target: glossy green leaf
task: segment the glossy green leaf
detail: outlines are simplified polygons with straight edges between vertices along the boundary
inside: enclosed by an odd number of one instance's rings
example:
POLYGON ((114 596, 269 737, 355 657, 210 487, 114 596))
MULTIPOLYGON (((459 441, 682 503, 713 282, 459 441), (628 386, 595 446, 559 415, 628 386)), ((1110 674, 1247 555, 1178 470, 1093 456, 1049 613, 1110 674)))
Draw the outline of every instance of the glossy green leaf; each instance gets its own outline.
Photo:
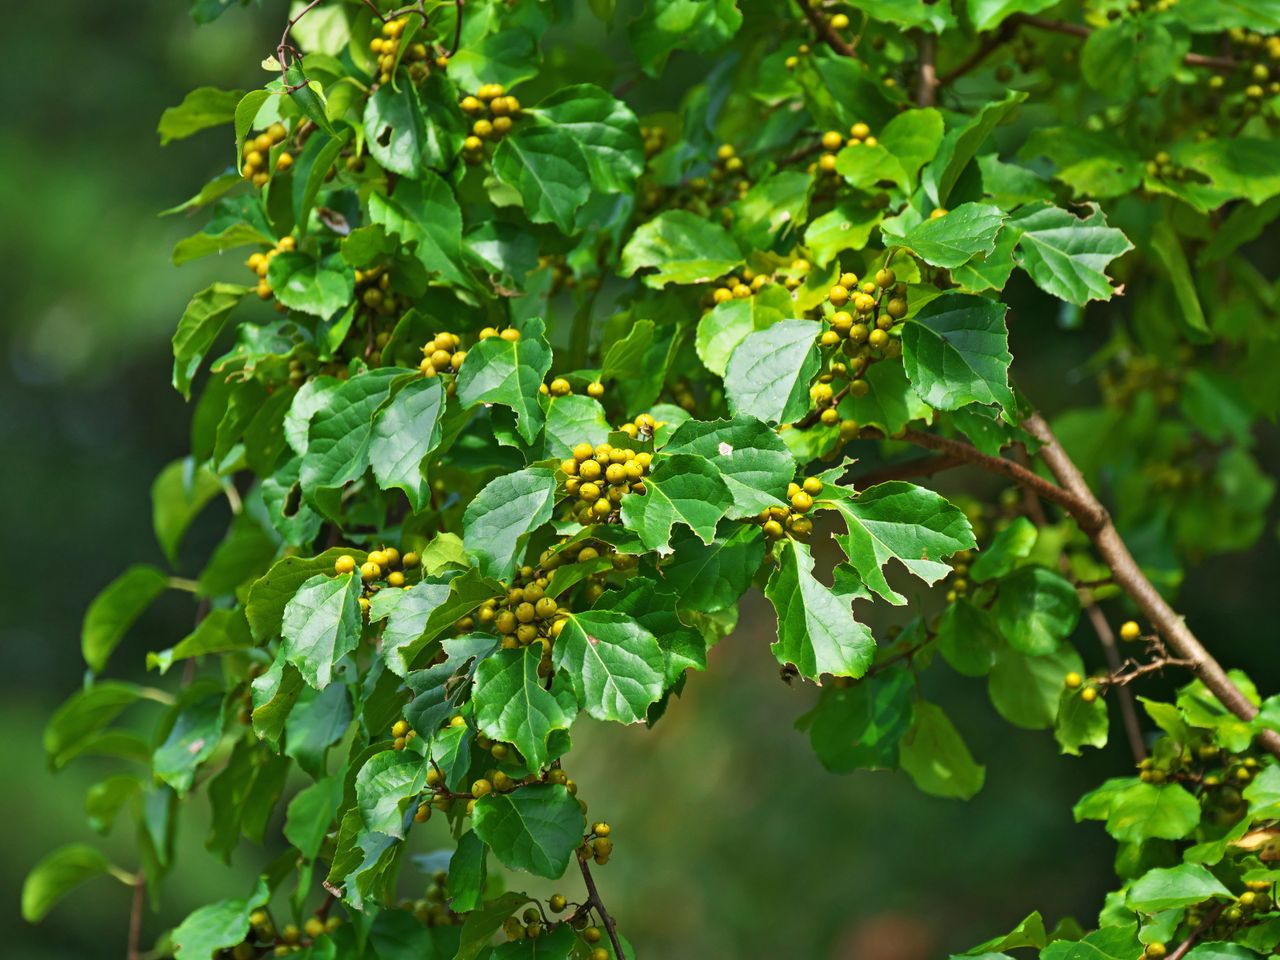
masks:
POLYGON ((764 330, 752 333, 745 337, 730 355, 725 374, 725 388, 730 409, 736 415, 748 415, 769 423, 786 423, 801 417, 809 406, 809 386, 819 367, 819 356, 815 340, 820 331, 811 320, 784 320, 764 330))
POLYGON ((891 670, 873 678, 867 678, 847 688, 825 687, 817 706, 798 723, 807 727, 811 744, 820 762, 831 772, 846 773, 858 769, 897 769, 899 742, 911 725, 913 684, 910 673, 904 670, 891 670))
POLYGON ((477 559, 479 570, 485 575, 501 580, 508 580, 521 552, 532 532, 551 519, 556 489, 555 475, 550 470, 542 468, 528 468, 517 472, 497 477, 483 488, 467 508, 463 519, 464 541, 467 551, 477 559))
POLYGON ((86 662, 93 673, 100 673, 112 653, 132 624, 169 585, 169 578, 160 570, 150 565, 136 564, 128 568, 97 595, 86 612, 81 631, 81 649, 86 662))
POLYGON ((1132 885, 1125 898, 1126 905, 1132 909, 1146 913, 1152 913, 1167 909, 1189 906, 1215 898, 1230 899, 1233 894, 1204 867, 1194 864, 1182 864, 1176 867, 1165 869, 1159 868, 1151 870, 1132 885))
POLYGON ((441 421, 445 403, 444 387, 439 377, 417 380, 405 385, 374 416, 369 448, 369 461, 380 488, 403 490, 414 512, 421 511, 428 501, 430 494, 425 475, 425 461, 440 442, 442 430, 441 421))
POLYGON ((476 802, 472 827, 476 834, 505 866, 555 880, 563 875, 575 848, 581 841, 585 826, 585 819, 576 799, 561 784, 544 784, 531 786, 509 794, 491 793, 476 802))
POLYGON ((202 130, 232 122, 235 117, 236 107, 244 95, 243 91, 235 90, 225 91, 214 87, 202 86, 188 93, 179 105, 168 108, 162 113, 157 129, 163 147, 172 141, 186 138, 202 130))
POLYGON ((808 546, 787 538, 776 549, 777 564, 764 589, 778 616, 778 637, 772 648, 775 658, 782 664, 792 663, 803 676, 817 680, 823 675, 859 677, 870 667, 876 645, 869 629, 854 618, 848 601, 820 582, 813 574, 814 561, 808 546))
POLYGON ((249 918, 252 913, 266 904, 270 896, 266 881, 260 879, 249 897, 244 899, 227 899, 199 908, 188 916, 171 933, 176 960, 207 960, 220 950, 229 949, 244 940, 249 931, 249 918))
POLYGON ((1023 567, 1002 580, 994 608, 994 612, 1002 633, 1015 649, 1032 656, 1050 654, 1074 630, 1080 614, 1080 603, 1074 587, 1061 576, 1043 567, 1023 567))
POLYGON ((733 519, 751 516, 770 506, 779 505, 789 483, 795 475, 796 462, 776 432, 755 417, 739 416, 729 420, 705 421, 689 420, 679 426, 662 449, 663 455, 688 454, 706 459, 718 470, 733 499, 726 515, 733 519))
POLYGON ((578 144, 588 163, 593 188, 606 193, 627 189, 644 168, 644 150, 638 121, 630 108, 595 84, 578 84, 560 89, 540 102, 530 113, 551 122, 558 128, 571 134, 578 144))
POLYGON ((31 870, 24 880, 21 901, 22 918, 29 923, 36 923, 43 919, 58 902, 80 884, 95 877, 114 873, 115 869, 103 854, 96 849, 84 844, 71 844, 59 848, 43 857, 31 870))
POLYGON ((268 271, 268 278, 278 302, 292 309, 322 318, 328 318, 346 306, 354 297, 354 273, 340 256, 332 255, 318 260, 302 253, 281 253, 272 259, 268 271))
POLYGON ((173 385, 184 397, 189 399, 191 383, 209 349, 216 340, 232 310, 241 302, 249 291, 248 287, 224 283, 214 283, 197 294, 190 300, 180 320, 172 339, 174 360, 173 385))
POLYGON ((714 539, 717 525, 733 502, 733 496, 719 470, 702 457, 684 453, 661 456, 653 470, 644 480, 644 494, 630 493, 622 498, 621 516, 624 526, 638 534, 646 549, 668 553, 672 526, 683 523, 707 544, 714 539))
POLYGON ((672 541, 672 553, 664 560, 661 569, 668 582, 678 590, 680 607, 710 614, 732 607, 750 586, 754 573, 759 569, 765 550, 764 537, 757 526, 746 524, 722 525, 717 529, 717 538, 708 544, 690 530, 677 529, 672 541))
POLYGON ((1121 231, 1108 226, 1101 210, 1095 204, 1087 217, 1079 218, 1065 210, 1046 204, 1027 206, 1011 219, 1010 225, 1021 232, 1016 257, 1018 263, 1045 292, 1077 305, 1083 305, 1091 300, 1109 300, 1115 292, 1105 271, 1107 264, 1133 247, 1121 231))
POLYGON ((622 252, 621 275, 631 276, 642 270, 654 270, 643 275, 644 282, 651 287, 661 288, 670 283, 691 284, 713 280, 736 268, 742 261, 742 255, 730 235, 717 225, 688 211, 674 210, 665 212, 635 229, 622 252))
POLYGON ((400 179, 389 196, 375 193, 369 198, 369 214, 371 222, 379 224, 411 248, 413 253, 429 273, 437 275, 446 282, 469 288, 474 282, 465 268, 462 247, 462 217, 458 202, 451 188, 435 174, 423 171, 416 179, 400 179))
POLYGON ((1012 360, 1008 347, 1004 304, 969 294, 950 293, 930 301, 904 326, 902 339, 904 368, 916 391, 925 402, 938 409, 953 410, 970 403, 998 404, 1007 411, 1013 411, 1014 399, 1008 380, 1009 366, 1012 360))
POLYGON ((424 790, 430 765, 425 758, 415 751, 407 750, 384 750, 374 754, 360 769, 355 778, 356 803, 365 826, 368 830, 398 838, 404 838, 406 812, 424 790))
POLYGON ((178 552, 187 529, 209 501, 222 492, 222 484, 216 475, 205 466, 196 466, 189 457, 172 462, 162 470, 153 483, 151 490, 153 527, 158 541, 170 563, 176 565, 178 552))
POLYGON ((557 670, 566 672, 582 708, 596 719, 630 723, 643 722, 648 708, 663 692, 664 659, 662 651, 653 635, 628 615, 610 611, 588 611, 569 615, 552 649, 553 662, 557 670))
POLYGON ((521 649, 503 650, 484 660, 477 666, 473 699, 476 724, 485 735, 496 741, 514 743, 532 773, 540 770, 548 761, 547 741, 553 730, 568 730, 577 706, 572 700, 567 704, 545 689, 539 676, 540 647, 533 645, 521 649))
POLYGON ((317 689, 324 689, 330 682, 334 666, 360 643, 361 614, 358 602, 361 592, 361 583, 358 574, 327 575, 319 574, 305 581, 285 607, 281 630, 283 641, 281 652, 285 659, 294 665, 309 685, 317 689))
POLYGON ((558 126, 533 125, 521 127, 500 143, 493 156, 493 170, 496 177, 520 194, 527 217, 535 223, 552 223, 564 234, 572 233, 578 211, 590 198, 591 168, 583 149, 576 137, 558 126))
POLYGON ((513 342, 501 337, 491 337, 481 341, 470 350, 458 373, 456 382, 458 400, 464 407, 496 403, 511 408, 517 415, 517 428, 526 443, 532 443, 542 427, 544 415, 539 400, 539 389, 551 366, 552 354, 543 333, 542 320, 534 318, 522 325, 520 338, 513 342))
POLYGON ((1005 215, 998 207, 977 203, 965 203, 940 217, 925 219, 909 227, 901 218, 883 221, 880 228, 888 243, 907 248, 926 262, 938 266, 950 268, 958 267, 974 257, 991 253, 994 248, 996 236, 1005 220, 1005 215))

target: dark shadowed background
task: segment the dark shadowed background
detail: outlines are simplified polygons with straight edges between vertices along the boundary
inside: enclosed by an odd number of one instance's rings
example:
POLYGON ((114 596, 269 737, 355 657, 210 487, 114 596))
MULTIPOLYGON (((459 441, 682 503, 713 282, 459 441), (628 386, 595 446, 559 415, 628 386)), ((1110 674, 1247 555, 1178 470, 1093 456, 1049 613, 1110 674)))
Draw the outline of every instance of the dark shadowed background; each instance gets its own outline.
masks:
MULTIPOLYGON (((159 468, 187 451, 188 408, 170 386, 169 336, 190 293, 216 277, 240 280, 239 255, 172 268, 167 258, 174 241, 199 225, 156 214, 188 197, 228 160, 227 134, 211 132, 161 150, 154 132, 158 114, 198 84, 247 88, 262 82, 256 64, 271 48, 284 3, 230 13, 211 27, 196 29, 179 1, 11 4, 1 36, 0 263, 7 276, 0 316, 0 508, 12 562, 0 614, 0 745, 0 824, 0 922, 4 955, 42 960, 122 956, 130 893, 110 879, 93 881, 33 928, 17 916, 21 878, 44 851, 74 839, 103 844, 131 868, 127 823, 104 842, 83 822, 83 790, 109 771, 100 761, 83 761, 54 776, 45 765, 40 738, 47 715, 82 679, 78 632, 83 608, 100 588, 131 562, 165 563, 151 531, 149 485, 159 468)), ((743 608, 743 629, 714 651, 709 673, 696 676, 656 729, 605 729, 585 719, 577 728, 573 770, 595 815, 613 823, 618 854, 598 875, 603 894, 643 956, 664 958, 807 957, 889 960, 937 958, 1008 929, 1034 907, 1051 923, 1065 915, 1093 916, 1111 879, 1112 844, 1097 824, 1074 825, 1069 807, 1082 792, 1130 764, 1119 745, 1081 760, 1059 757, 1051 734, 1015 730, 995 716, 981 683, 934 671, 929 695, 946 705, 988 774, 985 789, 967 805, 922 796, 899 774, 828 775, 792 723, 812 704, 812 691, 782 684, 769 650, 773 613, 757 595, 743 608)), ((1223 558, 1192 571, 1183 607, 1224 662, 1248 669, 1265 693, 1280 689, 1272 632, 1256 629, 1274 611, 1275 517, 1261 543, 1247 556, 1223 558)), ((1092 392, 1088 377, 1074 374, 1102 338, 1106 315, 1090 316, 1083 331, 1062 331, 1049 312, 1026 308, 1011 322, 1019 382, 1048 410, 1092 392)), ((179 864, 167 882, 158 917, 148 918, 145 943, 204 901, 240 895, 272 851, 241 847, 230 869, 205 852, 200 800, 179 835, 179 864)), ((114 661, 140 679, 145 651, 165 648, 188 632, 192 614, 187 598, 175 594, 147 613, 114 661)), ((208 550, 225 518, 212 509, 188 539, 189 557, 208 550)), ((1262 463, 1276 473, 1275 437, 1262 443, 1262 463)), ((1092 666, 1101 661, 1094 643, 1081 643, 1092 666)))

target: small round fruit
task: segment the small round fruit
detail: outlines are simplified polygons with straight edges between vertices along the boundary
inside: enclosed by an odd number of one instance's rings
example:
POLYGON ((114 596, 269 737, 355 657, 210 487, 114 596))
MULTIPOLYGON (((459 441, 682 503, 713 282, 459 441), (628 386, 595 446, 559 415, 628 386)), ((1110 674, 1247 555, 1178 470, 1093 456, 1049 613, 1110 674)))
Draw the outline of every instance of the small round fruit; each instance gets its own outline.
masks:
POLYGON ((1120 639, 1131 642, 1140 639, 1142 632, 1140 626, 1134 621, 1130 620, 1122 624, 1119 631, 1120 639))
POLYGON ((1069 689, 1077 689, 1083 684, 1083 677, 1077 672, 1073 671, 1066 674, 1064 678, 1064 686, 1069 689))
POLYGON ((342 555, 337 558, 334 565, 335 573, 340 575, 352 573, 356 566, 354 557, 350 555, 342 555))
POLYGON ((377 564, 367 560, 360 569, 362 579, 366 582, 376 580, 381 574, 381 569, 377 564))
POLYGON ((1093 703, 1098 698, 1098 690, 1094 687, 1087 687, 1081 690, 1080 696, 1081 700, 1086 703, 1093 703))

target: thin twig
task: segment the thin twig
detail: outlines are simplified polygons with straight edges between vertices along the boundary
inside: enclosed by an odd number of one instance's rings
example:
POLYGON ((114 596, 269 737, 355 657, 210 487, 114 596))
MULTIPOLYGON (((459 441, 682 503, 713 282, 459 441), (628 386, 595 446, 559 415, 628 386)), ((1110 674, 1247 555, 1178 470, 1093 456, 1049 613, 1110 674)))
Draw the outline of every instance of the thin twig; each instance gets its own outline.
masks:
POLYGON ((1182 960, 1204 933, 1210 928, 1227 906, 1226 902, 1218 904, 1208 912, 1186 940, 1167 956, 1167 960, 1182 960))
POLYGON ((1006 20, 996 32, 989 34, 980 46, 965 60, 942 76, 939 80, 939 86, 949 86, 957 79, 976 67, 999 47, 1010 40, 1014 33, 1013 27, 1014 21, 1006 20))
POLYGON ((451 59, 457 53, 460 46, 461 32, 462 28, 464 0, 456 0, 456 19, 455 34, 452 46, 448 55, 451 59))
POLYGON ((133 886, 133 894, 130 915, 126 960, 140 960, 141 956, 140 946, 142 925, 145 901, 146 875, 140 869, 135 878, 133 886))
MULTIPOLYGON (((1144 574, 1102 506, 1097 500, 1076 464, 1069 457, 1043 418, 1035 413, 1024 422, 1023 427, 1042 444, 1038 453, 1068 495, 1072 514, 1089 536, 1101 558, 1111 570, 1117 584, 1125 591, 1172 650, 1230 712, 1246 721, 1251 721, 1259 711, 1229 676, 1144 574)), ((1257 734, 1258 743, 1280 758, 1280 734, 1265 729, 1257 734)))
POLYGON ((934 34, 922 31, 918 36, 917 42, 918 56, 918 75, 916 93, 916 103, 922 107, 934 106, 936 93, 939 84, 935 60, 938 40, 934 34))
POLYGON ((608 912, 601 898, 586 860, 582 853, 578 852, 577 857, 587 891, 589 901, 599 915, 608 935, 617 960, 624 960, 624 954, 617 934, 615 921, 608 912))
POLYGON ((813 27, 819 38, 840 55, 856 59, 856 50, 840 36, 823 14, 816 10, 811 4, 810 0, 796 0, 798 6, 805 17, 813 27))
MULTIPOLYGON (((1131 692, 1125 684, 1118 683, 1117 695, 1122 721, 1133 757, 1139 764, 1148 754, 1131 692)), ((1105 616, 1098 606, 1091 599, 1083 606, 1103 650, 1111 677, 1118 676, 1122 668, 1114 634, 1105 616)))
POLYGON ((285 78, 287 68, 286 53, 292 54, 295 59, 300 57, 299 52, 289 42, 291 32, 298 22, 321 2, 321 0, 313 0, 288 21, 282 34, 280 42, 276 50, 276 55, 281 69, 283 89, 286 94, 291 94, 306 84, 305 78, 301 84, 290 85, 285 78))
POLYGON ((1146 663, 1139 663, 1131 659, 1118 666, 1106 677, 1099 681, 1100 685, 1108 688, 1116 687, 1122 690, 1129 684, 1146 675, 1163 672, 1166 667, 1181 667, 1188 668, 1192 666, 1191 661, 1179 658, 1162 656, 1146 663))
POLYGON ((932 476, 938 473, 963 465, 964 461, 953 456, 938 455, 915 458, 886 466, 853 478, 855 484, 860 488, 864 488, 888 481, 903 480, 932 476))
MULTIPOLYGON (((1015 14, 1008 20, 1016 24, 1029 26, 1037 29, 1085 38, 1089 37, 1094 31, 1087 26, 1029 14, 1015 14)), ((1240 67, 1240 63, 1234 59, 1187 52, 1182 61, 1188 65, 1205 67, 1221 70, 1234 70, 1240 67)))

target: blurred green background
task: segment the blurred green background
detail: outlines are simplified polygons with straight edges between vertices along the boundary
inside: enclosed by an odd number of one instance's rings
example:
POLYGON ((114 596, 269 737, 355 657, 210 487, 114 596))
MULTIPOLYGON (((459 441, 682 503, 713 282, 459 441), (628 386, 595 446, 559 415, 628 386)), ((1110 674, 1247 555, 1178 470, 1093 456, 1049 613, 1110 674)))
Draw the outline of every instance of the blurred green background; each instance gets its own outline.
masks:
MULTIPOLYGON (((8 665, 0 679, 0 824, 0 927, 8 931, 4 955, 34 959, 118 957, 124 952, 130 891, 110 880, 93 881, 33 928, 17 915, 22 876, 44 851, 72 839, 101 843, 131 869, 128 825, 103 842, 83 823, 82 794, 108 767, 85 760, 54 777, 44 762, 40 739, 45 718, 80 681, 79 618, 92 596, 129 562, 164 562, 150 530, 149 482, 162 465, 186 453, 189 409, 169 386, 168 338, 189 295, 214 277, 239 280, 239 255, 173 269, 167 258, 174 241, 198 226, 156 212, 182 201, 225 164, 232 150, 227 133, 211 132, 161 150, 153 131, 159 114, 197 84, 251 88, 286 5, 232 14, 197 30, 179 2, 51 2, 12 6, 0 43, 4 119, 0 132, 1 262, 9 275, 0 320, 1 506, 17 564, 0 611, 0 644, 8 665)), ((708 674, 692 676, 685 695, 653 731, 580 724, 572 769, 593 812, 613 823, 618 853, 598 877, 604 897, 643 956, 671 958, 790 957, 925 960, 1005 931, 1035 907, 1051 922, 1071 913, 1089 921, 1112 879, 1113 846, 1096 824, 1074 825, 1069 807, 1082 792, 1130 764, 1121 744, 1079 760, 1059 757, 1050 734, 1014 730, 993 714, 981 684, 936 671, 928 695, 947 706, 987 772, 987 787, 967 805, 924 797, 900 774, 828 775, 792 724, 812 703, 812 691, 783 685, 768 650, 773 614, 757 595, 744 607, 741 631, 714 651, 708 674)), ((1191 571, 1183 608, 1225 662, 1248 669, 1266 693, 1280 688, 1271 639, 1254 629, 1273 609, 1269 573, 1279 569, 1273 522, 1258 548, 1191 571)), ((1045 311, 1024 311, 1012 323, 1020 383, 1050 411, 1093 395, 1080 367, 1105 334, 1106 312, 1091 316, 1083 332, 1062 332, 1045 311)), ((242 848, 229 869, 204 852, 199 808, 181 830, 179 864, 168 880, 158 915, 147 917, 145 943, 204 901, 240 895, 272 851, 242 848)), ((175 594, 147 613, 114 661, 139 678, 144 652, 169 646, 190 629, 190 603, 175 594)), ((226 518, 213 509, 186 545, 193 558, 209 548, 226 518)), ((1263 466, 1277 473, 1275 436, 1262 442, 1263 466)), ((1101 660, 1087 637, 1081 643, 1092 666, 1101 660)))

